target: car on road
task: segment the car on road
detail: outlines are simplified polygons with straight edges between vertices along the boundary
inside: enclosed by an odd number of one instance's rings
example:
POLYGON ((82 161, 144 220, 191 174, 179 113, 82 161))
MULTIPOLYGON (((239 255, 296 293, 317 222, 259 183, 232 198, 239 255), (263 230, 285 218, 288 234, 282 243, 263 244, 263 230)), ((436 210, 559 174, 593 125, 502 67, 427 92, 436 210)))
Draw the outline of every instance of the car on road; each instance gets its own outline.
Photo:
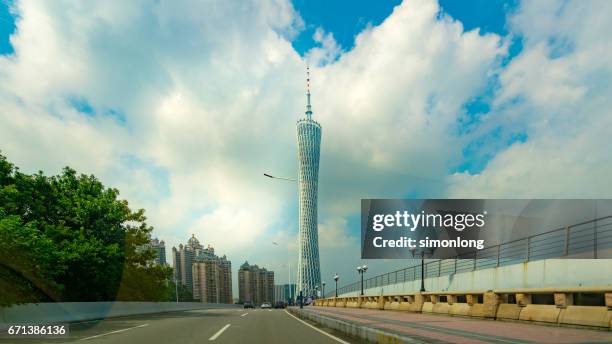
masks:
POLYGON ((271 308, 271 304, 266 302, 265 302, 259 307, 262 309, 269 309, 271 308))
POLYGON ((275 309, 282 309, 286 308, 286 306, 285 302, 281 301, 279 301, 275 303, 274 306, 275 309))
POLYGON ((244 310, 245 309, 250 308, 255 308, 252 302, 250 301, 245 301, 243 305, 244 310))

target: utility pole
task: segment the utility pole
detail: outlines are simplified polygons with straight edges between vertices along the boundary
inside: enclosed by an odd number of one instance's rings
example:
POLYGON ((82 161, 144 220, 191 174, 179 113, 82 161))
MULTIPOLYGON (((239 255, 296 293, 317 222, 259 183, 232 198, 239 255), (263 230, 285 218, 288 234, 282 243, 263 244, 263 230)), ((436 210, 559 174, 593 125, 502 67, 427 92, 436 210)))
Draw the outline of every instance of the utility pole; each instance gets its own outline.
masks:
POLYGON ((180 302, 179 301, 178 296, 178 288, 177 284, 176 275, 174 275, 175 291, 176 303, 180 302))

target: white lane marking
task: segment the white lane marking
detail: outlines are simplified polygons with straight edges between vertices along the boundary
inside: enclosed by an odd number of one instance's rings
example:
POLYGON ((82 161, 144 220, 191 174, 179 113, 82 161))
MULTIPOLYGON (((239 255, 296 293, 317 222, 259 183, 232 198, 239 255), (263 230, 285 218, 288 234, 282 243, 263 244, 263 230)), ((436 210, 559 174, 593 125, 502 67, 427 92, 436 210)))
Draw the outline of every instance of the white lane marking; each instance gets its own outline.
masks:
POLYGON ((209 339, 209 341, 213 341, 223 333, 231 324, 227 324, 212 336, 209 339))
POLYGON ((270 312, 273 310, 269 309, 267 310, 270 312))
POLYGON ((349 343, 343 340, 324 331, 300 319, 290 313, 286 310, 284 311, 290 316, 307 326, 317 331, 326 336, 335 340, 340 343, 345 344, 349 344, 349 343))
POLYGON ((241 317, 245 316, 250 313, 248 313, 248 312, 243 314, 242 313, 241 317))
POLYGON ((137 328, 145 327, 149 325, 147 324, 143 324, 141 325, 140 325, 124 329, 113 331, 106 333, 101 334, 88 337, 80 339, 81 340, 86 340, 100 337, 108 335, 122 332, 137 328))

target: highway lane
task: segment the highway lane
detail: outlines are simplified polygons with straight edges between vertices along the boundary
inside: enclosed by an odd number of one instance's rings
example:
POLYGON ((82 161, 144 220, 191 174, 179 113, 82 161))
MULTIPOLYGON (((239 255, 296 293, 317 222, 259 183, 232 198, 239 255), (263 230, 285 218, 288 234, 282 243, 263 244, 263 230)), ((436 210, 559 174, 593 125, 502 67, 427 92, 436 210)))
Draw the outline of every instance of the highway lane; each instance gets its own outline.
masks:
POLYGON ((266 310, 258 309, 210 309, 159 314, 106 319, 98 321, 71 324, 70 328, 71 332, 69 339, 20 339, 17 343, 63 343, 104 344, 175 343, 285 343, 289 342, 297 344, 305 343, 350 343, 350 340, 338 338, 312 327, 281 309, 266 310))

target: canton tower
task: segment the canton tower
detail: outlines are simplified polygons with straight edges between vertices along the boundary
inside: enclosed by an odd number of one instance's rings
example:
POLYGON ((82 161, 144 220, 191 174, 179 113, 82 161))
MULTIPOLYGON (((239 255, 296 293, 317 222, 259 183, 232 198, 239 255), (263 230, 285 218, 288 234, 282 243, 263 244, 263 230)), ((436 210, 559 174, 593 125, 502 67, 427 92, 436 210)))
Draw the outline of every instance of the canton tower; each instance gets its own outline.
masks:
POLYGON ((304 297, 311 297, 316 295, 316 287, 320 288, 321 280, 318 238, 317 200, 318 186, 318 177, 320 156, 321 128, 320 124, 313 120, 310 99, 310 88, 309 67, 307 67, 307 103, 305 116, 297 121, 298 166, 299 170, 299 244, 297 292, 303 291, 304 297))

